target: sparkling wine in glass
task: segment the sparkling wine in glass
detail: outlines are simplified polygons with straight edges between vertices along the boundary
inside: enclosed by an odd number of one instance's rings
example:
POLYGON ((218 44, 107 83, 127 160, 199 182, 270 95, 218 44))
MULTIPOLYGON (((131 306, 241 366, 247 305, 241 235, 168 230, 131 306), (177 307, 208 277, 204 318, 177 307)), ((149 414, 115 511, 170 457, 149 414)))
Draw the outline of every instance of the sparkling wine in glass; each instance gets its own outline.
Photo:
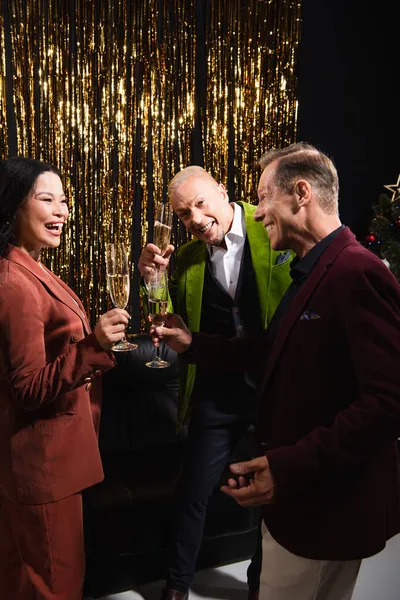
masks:
MULTIPOLYGON (((130 277, 129 260, 128 255, 123 244, 118 244, 110 243, 106 245, 106 269, 108 290, 113 304, 116 308, 125 309, 129 301, 130 289, 130 277)), ((113 352, 128 351, 137 349, 137 345, 129 342, 125 337, 112 347, 113 352)))
POLYGON ((157 210, 154 223, 153 236, 153 243, 160 248, 162 257, 164 255, 171 240, 171 235, 173 212, 171 204, 168 202, 161 202, 157 210))
MULTIPOLYGON (((151 276, 147 284, 148 292, 148 297, 149 317, 153 325, 158 326, 163 326, 167 316, 168 294, 168 279, 166 271, 157 269, 151 276)), ((158 345, 156 348, 156 357, 151 361, 146 363, 146 367, 153 368, 164 368, 170 366, 170 363, 160 358, 158 345)))

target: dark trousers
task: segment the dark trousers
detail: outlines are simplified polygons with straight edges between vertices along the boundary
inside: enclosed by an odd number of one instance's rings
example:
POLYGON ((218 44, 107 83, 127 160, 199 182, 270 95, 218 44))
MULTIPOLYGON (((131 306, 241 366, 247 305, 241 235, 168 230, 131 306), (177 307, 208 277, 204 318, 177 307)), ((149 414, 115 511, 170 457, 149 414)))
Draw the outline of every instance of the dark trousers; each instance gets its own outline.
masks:
MULTIPOLYGON (((167 560, 167 568, 166 587, 186 593, 194 577, 197 558, 201 544, 208 500, 219 480, 233 449, 254 419, 254 410, 250 411, 243 410, 243 402, 238 413, 234 414, 225 412, 212 401, 203 401, 196 404, 190 420, 187 443, 185 447, 181 476, 176 489, 174 501, 174 513, 171 524, 167 560)), ((259 543, 248 571, 248 581, 250 590, 258 589, 262 557, 261 543, 259 543)))

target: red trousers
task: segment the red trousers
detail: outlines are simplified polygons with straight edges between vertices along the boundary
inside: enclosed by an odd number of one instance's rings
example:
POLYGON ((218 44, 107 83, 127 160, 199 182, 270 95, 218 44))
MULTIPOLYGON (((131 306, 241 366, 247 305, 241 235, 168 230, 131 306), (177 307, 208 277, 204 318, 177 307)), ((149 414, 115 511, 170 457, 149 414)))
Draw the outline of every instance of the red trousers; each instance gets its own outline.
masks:
POLYGON ((5 498, 0 497, 0 600, 81 600, 85 567, 82 508, 82 498, 80 493, 52 503, 38 505, 19 505, 5 498))

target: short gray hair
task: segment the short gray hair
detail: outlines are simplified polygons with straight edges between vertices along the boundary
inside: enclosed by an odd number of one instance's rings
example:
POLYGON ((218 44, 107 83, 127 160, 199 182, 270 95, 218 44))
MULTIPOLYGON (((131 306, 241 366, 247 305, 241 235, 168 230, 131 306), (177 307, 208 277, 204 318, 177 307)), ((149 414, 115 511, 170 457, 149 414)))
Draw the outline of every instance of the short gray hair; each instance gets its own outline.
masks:
POLYGON ((338 213, 338 202, 339 184, 337 170, 332 160, 325 154, 310 144, 298 142, 281 149, 270 149, 261 156, 259 163, 263 170, 273 162, 277 161, 275 176, 274 180, 279 189, 289 194, 293 192, 294 186, 299 178, 305 178, 311 183, 315 191, 318 203, 324 212, 328 214, 338 213))

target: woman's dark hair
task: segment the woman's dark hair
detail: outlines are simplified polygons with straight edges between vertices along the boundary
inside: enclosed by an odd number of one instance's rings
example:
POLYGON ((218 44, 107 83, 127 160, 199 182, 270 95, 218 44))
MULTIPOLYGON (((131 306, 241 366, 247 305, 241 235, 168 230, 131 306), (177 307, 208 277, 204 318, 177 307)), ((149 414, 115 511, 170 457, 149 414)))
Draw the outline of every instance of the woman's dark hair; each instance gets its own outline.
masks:
POLYGON ((13 238, 15 231, 15 220, 16 214, 23 201, 28 197, 34 186, 37 179, 42 173, 50 171, 61 177, 59 170, 53 166, 38 160, 22 157, 16 157, 0 161, 0 257, 5 255, 7 251, 7 247, 13 238))

